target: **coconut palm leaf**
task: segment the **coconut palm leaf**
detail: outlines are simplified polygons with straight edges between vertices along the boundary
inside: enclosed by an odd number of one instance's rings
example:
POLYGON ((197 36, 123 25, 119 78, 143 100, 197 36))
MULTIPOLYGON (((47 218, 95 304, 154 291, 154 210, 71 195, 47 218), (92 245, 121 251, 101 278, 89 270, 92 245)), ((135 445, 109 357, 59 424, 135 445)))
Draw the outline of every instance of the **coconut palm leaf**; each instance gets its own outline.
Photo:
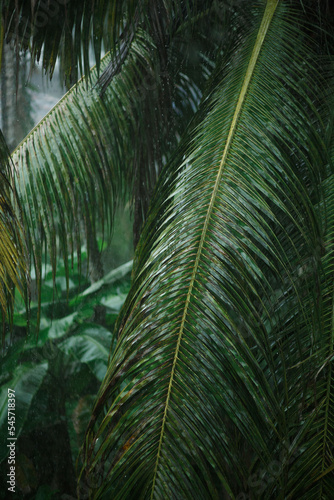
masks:
POLYGON ((108 69, 108 84, 111 80, 110 76, 121 67, 126 59, 131 45, 138 28, 143 29, 164 43, 165 35, 171 35, 188 17, 195 17, 212 7, 212 1, 185 1, 181 2, 158 0, 146 2, 142 0, 129 0, 125 1, 105 0, 74 2, 67 0, 20 0, 14 1, 2 0, 2 21, 4 28, 1 34, 1 41, 14 42, 17 50, 17 61, 20 50, 29 50, 33 62, 41 60, 44 69, 52 76, 58 56, 59 57, 68 85, 76 83, 79 73, 88 75, 91 65, 89 52, 93 49, 98 72, 102 53, 111 50, 113 70, 108 69))
POLYGON ((116 41, 127 24, 131 24, 137 9, 141 2, 130 0, 126 2, 109 1, 105 0, 74 2, 67 0, 45 0, 17 1, 3 0, 2 5, 2 21, 4 25, 4 36, 7 42, 14 41, 18 50, 30 50, 33 62, 41 60, 44 69, 52 76, 58 56, 61 57, 63 69, 67 78, 67 83, 72 84, 76 82, 80 67, 81 73, 89 74, 90 62, 89 52, 92 45, 98 69, 102 52, 116 49, 116 41))
MULTIPOLYGON (((115 206, 125 193, 130 174, 130 168, 133 155, 131 139, 135 125, 136 102, 140 105, 140 89, 137 85, 150 62, 150 50, 152 46, 145 34, 141 33, 133 44, 132 52, 122 72, 101 99, 98 86, 88 90, 84 79, 68 92, 31 132, 12 154, 14 167, 13 176, 17 193, 22 209, 22 216, 29 246, 32 252, 37 278, 39 283, 43 246, 43 242, 46 243, 53 269, 56 269, 57 253, 61 251, 67 266, 68 256, 77 250, 79 258, 82 241, 82 229, 84 228, 87 241, 95 237, 97 231, 110 230, 115 206)), ((91 73, 91 80, 97 82, 97 71, 95 67, 91 73)), ((102 69, 107 63, 107 57, 101 63, 102 69)))
MULTIPOLYGON (((3 136, 0 129, 0 161, 1 165, 0 176, 0 307, 3 326, 6 319, 11 322, 15 296, 14 291, 16 287, 22 296, 27 298, 27 273, 26 252, 22 228, 13 208, 11 195, 14 195, 14 201, 17 201, 10 182, 10 176, 9 153, 3 136)), ((3 328, 3 336, 5 331, 3 328)))
MULTIPOLYGON (((320 112, 327 84, 316 69, 316 57, 302 21, 303 13, 275 0, 268 0, 265 6, 252 6, 243 29, 231 27, 232 52, 226 51, 212 79, 193 126, 180 145, 179 151, 161 175, 138 248, 134 268, 134 282, 118 324, 119 340, 97 400, 87 432, 84 454, 83 485, 95 485, 92 498, 197 498, 328 498, 334 487, 329 446, 333 427, 332 377, 329 362, 333 347, 331 305, 331 281, 318 279, 323 247, 322 205, 328 190, 318 188, 326 174, 326 124, 320 112), (322 320, 326 318, 326 335, 322 335, 322 320)), ((325 263, 325 276, 332 274, 325 263)))
MULTIPOLYGON (((98 231, 109 234, 115 206, 121 201, 134 197, 135 210, 140 213, 135 219, 135 230, 138 235, 140 225, 145 216, 148 202, 159 171, 177 142, 185 123, 194 112, 200 99, 201 91, 194 80, 180 71, 180 54, 175 53, 171 59, 172 70, 169 86, 173 94, 173 103, 166 112, 167 103, 162 102, 164 79, 161 75, 160 54, 153 41, 147 33, 139 30, 131 45, 131 53, 119 72, 113 76, 112 84, 105 88, 102 97, 97 68, 92 69, 90 76, 93 88, 88 88, 83 79, 66 94, 15 150, 12 156, 15 168, 13 175, 22 209, 29 247, 32 251, 39 291, 41 284, 42 251, 45 242, 54 272, 59 251, 63 254, 66 267, 68 261, 67 257, 77 251, 80 264, 80 251, 82 243, 82 228, 89 248, 98 231), (167 127, 167 118, 178 114, 178 120, 170 120, 167 127)), ((101 70, 110 65, 108 54, 101 63, 101 70)), ((197 77, 197 82, 205 81, 202 77, 197 77)))

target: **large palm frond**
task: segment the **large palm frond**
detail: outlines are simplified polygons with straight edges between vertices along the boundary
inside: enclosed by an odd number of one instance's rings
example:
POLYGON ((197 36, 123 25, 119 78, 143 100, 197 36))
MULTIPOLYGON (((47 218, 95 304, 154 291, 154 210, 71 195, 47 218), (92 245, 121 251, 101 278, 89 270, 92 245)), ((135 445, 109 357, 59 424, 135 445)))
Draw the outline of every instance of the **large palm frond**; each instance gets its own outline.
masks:
MULTIPOLYGON (((29 134, 12 154, 14 168, 12 174, 20 204, 29 247, 32 251, 39 286, 43 246, 46 243, 52 266, 55 272, 57 256, 60 250, 67 266, 68 258, 76 249, 80 258, 83 228, 87 242, 96 236, 97 231, 110 230, 115 206, 125 193, 131 177, 131 164, 133 160, 133 148, 131 140, 135 126, 136 103, 141 106, 139 83, 151 64, 152 43, 141 31, 133 43, 132 51, 121 74, 116 77, 102 99, 97 84, 98 77, 96 67, 91 72, 92 88, 88 89, 83 79, 64 96, 59 102, 29 134)), ((106 56, 102 62, 102 68, 108 64, 106 56)))
POLYGON ((99 67, 102 51, 116 48, 116 42, 127 25, 131 25, 141 2, 131 0, 124 2, 106 0, 74 2, 67 0, 20 0, 13 2, 9 0, 2 0, 2 22, 4 26, 3 36, 7 42, 13 41, 18 50, 30 50, 33 61, 41 61, 44 69, 52 76, 58 56, 62 61, 62 66, 69 84, 77 80, 80 68, 82 73, 89 74, 90 66, 90 49, 92 45, 95 58, 99 67))
POLYGON ((219 46, 224 30, 218 34, 217 25, 218 13, 211 1, 179 2, 165 1, 143 3, 139 1, 118 3, 99 1, 89 5, 63 2, 56 6, 40 1, 30 4, 19 2, 3 2, 3 36, 8 40, 13 39, 18 50, 30 48, 32 60, 38 59, 43 49, 43 66, 52 73, 56 57, 63 49, 68 59, 66 67, 75 68, 73 60, 84 61, 84 69, 88 72, 90 32, 93 40, 99 39, 98 45, 94 43, 97 71, 90 73, 90 81, 94 86, 99 70, 102 37, 107 36, 106 47, 112 46, 109 64, 103 63, 98 84, 99 91, 103 96, 109 85, 117 86, 117 77, 127 81, 128 92, 136 94, 136 103, 130 113, 136 124, 131 134, 133 154, 131 176, 134 204, 134 242, 137 243, 142 224, 145 219, 152 192, 161 169, 198 104, 206 77, 210 70, 212 52, 219 46), (137 39, 143 31, 152 42, 148 50, 150 58, 145 68, 141 67, 141 76, 128 82, 128 71, 125 64, 129 57, 134 70, 132 54, 136 52, 137 39), (47 18, 47 25, 39 26, 37 20, 47 18), (27 27, 36 25, 32 33, 27 27), (80 38, 81 33, 82 48, 76 40, 80 38), (189 47, 195 47, 193 54, 189 47), (209 24, 213 29, 208 31, 209 24))
POLYGON ((321 294, 321 300, 317 300, 316 304, 319 309, 317 313, 320 317, 320 328, 314 340, 314 344, 310 350, 310 358, 308 382, 310 384, 309 391, 305 391, 306 396, 303 409, 303 418, 307 415, 305 428, 307 432, 303 440, 304 448, 300 450, 300 458, 294 466, 294 486, 293 491, 299 492, 299 497, 322 499, 330 499, 333 491, 334 477, 334 377, 333 365, 334 355, 334 336, 333 295, 334 291, 333 280, 333 218, 334 210, 333 199, 334 187, 332 173, 323 185, 326 198, 326 207, 324 212, 326 216, 326 228, 324 246, 325 254, 323 258, 323 268, 321 274, 321 282, 318 293, 321 294), (311 478, 306 483, 303 489, 299 487, 306 469, 311 478))
POLYGON ((315 498, 329 499, 334 486, 328 446, 333 430, 332 376, 329 362, 333 347, 331 319, 332 284, 326 279, 326 292, 318 275, 323 249, 322 203, 327 191, 320 188, 326 169, 325 123, 317 109, 324 106, 321 96, 326 95, 326 83, 316 70, 315 57, 301 20, 303 13, 290 9, 284 1, 268 0, 265 6, 251 7, 246 30, 231 29, 232 52, 226 53, 210 83, 209 89, 188 137, 161 176, 137 252, 133 285, 119 321, 119 340, 93 412, 84 449, 86 479, 102 477, 92 496, 120 499, 131 498, 235 498, 244 492, 255 498, 315 498), (326 309, 326 335, 322 330, 321 308, 326 309))
MULTIPOLYGON (((80 80, 31 132, 13 153, 14 170, 13 175, 21 205, 29 246, 32 250, 38 285, 40 290, 43 243, 46 242, 52 266, 55 272, 57 255, 61 250, 67 266, 67 257, 77 250, 79 256, 82 242, 82 228, 88 243, 94 238, 98 230, 110 229, 115 206, 121 201, 134 198, 135 212, 135 235, 139 234, 139 227, 146 214, 147 205, 161 167, 177 142, 182 129, 193 114, 199 102, 201 91, 197 83, 202 87, 206 76, 199 76, 194 80, 179 69, 189 65, 179 51, 174 51, 170 61, 170 74, 167 81, 171 92, 169 104, 163 102, 166 75, 161 69, 160 53, 151 37, 139 28, 131 46, 131 51, 119 72, 115 73, 110 84, 106 88, 101 87, 96 66, 90 73, 91 88, 87 88, 85 80, 80 80), (173 120, 173 115, 177 115, 177 120, 173 120)), ((101 63, 101 71, 110 66, 108 54, 101 63)))
MULTIPOLYGON (((334 464, 334 374, 333 368, 334 352, 334 317, 333 313, 334 297, 333 237, 334 219, 334 181, 333 168, 334 164, 333 91, 333 83, 330 88, 331 118, 328 122, 328 136, 327 140, 329 155, 328 173, 322 183, 323 199, 318 208, 321 219, 324 223, 321 245, 322 265, 320 271, 320 280, 317 299, 317 306, 320 323, 320 331, 316 337, 312 352, 312 363, 311 361, 314 390, 307 403, 311 414, 311 424, 307 431, 305 442, 307 443, 303 451, 310 470, 312 479, 308 491, 304 490, 310 498, 330 498, 333 492, 334 464)), ((303 472, 301 468, 295 476, 296 483, 301 480, 303 472)))
POLYGON ((12 195, 14 195, 14 201, 17 201, 11 185, 9 154, 2 132, 0 130, 0 162, 1 166, 0 173, 0 307, 3 326, 6 319, 10 322, 14 304, 14 291, 16 287, 22 296, 27 298, 27 287, 28 275, 26 259, 26 251, 23 233, 21 225, 15 213, 12 203, 12 195))

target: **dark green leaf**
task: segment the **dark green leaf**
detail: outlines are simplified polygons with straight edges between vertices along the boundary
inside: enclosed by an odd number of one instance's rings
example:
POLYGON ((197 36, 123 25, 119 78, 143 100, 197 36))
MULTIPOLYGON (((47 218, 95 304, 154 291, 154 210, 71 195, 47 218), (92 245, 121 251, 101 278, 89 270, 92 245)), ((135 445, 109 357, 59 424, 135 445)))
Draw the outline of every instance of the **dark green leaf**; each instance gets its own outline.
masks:
POLYGON ((29 409, 33 403, 33 399, 39 388, 46 374, 49 364, 45 362, 37 365, 30 363, 23 363, 17 366, 13 372, 12 377, 2 386, 0 396, 0 433, 2 437, 2 444, 0 452, 0 463, 7 455, 10 449, 7 447, 9 434, 8 433, 8 389, 15 390, 15 438, 18 438, 23 428, 29 409))

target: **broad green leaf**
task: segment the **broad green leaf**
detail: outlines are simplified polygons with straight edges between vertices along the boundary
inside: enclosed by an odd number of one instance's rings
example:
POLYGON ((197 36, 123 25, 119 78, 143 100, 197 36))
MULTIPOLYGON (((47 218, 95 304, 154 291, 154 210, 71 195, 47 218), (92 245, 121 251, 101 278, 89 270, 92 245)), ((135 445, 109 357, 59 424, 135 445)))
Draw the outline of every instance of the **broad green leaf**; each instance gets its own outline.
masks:
POLYGON ((119 311, 123 305, 127 295, 121 293, 117 295, 110 295, 105 297, 101 300, 101 304, 115 311, 119 311))
POLYGON ((86 324, 73 336, 67 339, 59 345, 59 349, 60 349, 67 354, 74 357, 79 363, 87 363, 94 374, 99 381, 102 381, 105 375, 107 367, 110 348, 112 340, 112 334, 107 330, 101 326, 97 325, 92 325, 86 324))
POLYGON ((53 320, 48 332, 48 339, 57 339, 65 335, 72 326, 73 326, 78 315, 78 311, 60 319, 55 320, 53 320))
MULTIPOLYGON (((38 337, 36 336, 35 332, 29 334, 24 347, 24 350, 28 351, 32 349, 40 348, 44 346, 44 350, 54 351, 53 345, 54 341, 58 342, 63 337, 67 335, 77 327, 79 313, 77 311, 57 319, 52 319, 48 316, 42 315, 40 324, 41 328, 38 337)), ((52 302, 49 306, 52 307, 52 302)), ((93 311, 90 308, 90 313, 93 311)))
POLYGON ((127 276, 131 272, 133 264, 133 261, 131 261, 111 271, 107 274, 100 280, 94 283, 80 294, 79 297, 84 297, 88 295, 94 294, 100 290, 104 285, 110 285, 123 278, 127 276))

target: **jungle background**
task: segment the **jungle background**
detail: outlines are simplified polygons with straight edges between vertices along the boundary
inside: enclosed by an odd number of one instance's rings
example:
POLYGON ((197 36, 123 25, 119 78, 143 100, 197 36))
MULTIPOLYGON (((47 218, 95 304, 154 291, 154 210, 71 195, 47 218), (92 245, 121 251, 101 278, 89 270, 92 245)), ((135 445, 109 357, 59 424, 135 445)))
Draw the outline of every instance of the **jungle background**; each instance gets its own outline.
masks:
MULTIPOLYGON (((129 289, 133 254, 132 218, 129 203, 115 214, 113 238, 109 245, 104 241, 102 233, 98 242, 100 252, 98 266, 103 267, 103 278, 94 289, 89 289, 93 281, 89 276, 86 247, 81 248, 81 275, 77 269, 77 261, 70 262, 69 290, 67 292, 65 268, 62 259, 58 261, 56 273, 56 287, 53 282, 51 264, 46 260, 43 265, 42 303, 38 343, 36 337, 37 285, 33 275, 30 283, 32 295, 29 336, 27 332, 26 308, 24 302, 17 297, 12 333, 7 334, 6 343, 2 350, 1 367, 1 407, 0 497, 45 499, 66 498, 76 498, 76 463, 93 402, 105 374, 112 341, 112 333, 115 319, 129 289), (6 442, 7 434, 7 387, 15 388, 17 401, 16 416, 16 434, 18 438, 16 450, 16 494, 8 493, 8 471, 6 442), (100 307, 98 320, 95 312, 100 307)), ((1 125, 9 150, 13 151, 32 129, 51 109, 67 91, 58 63, 51 82, 38 63, 31 66, 28 53, 21 53, 18 67, 13 46, 4 45, 1 72, 1 125)))
POLYGON ((1 496, 7 499, 7 389, 16 390, 16 492, 10 498, 90 498, 137 499, 331 499, 334 486, 334 314, 334 260, 333 7, 328 1, 308 0, 183 0, 82 0, 1 0, 1 60, 0 307, 2 322, 0 417, 1 496), (52 110, 47 113, 49 79, 61 81, 52 110), (45 80, 36 79, 37 62, 45 80))

